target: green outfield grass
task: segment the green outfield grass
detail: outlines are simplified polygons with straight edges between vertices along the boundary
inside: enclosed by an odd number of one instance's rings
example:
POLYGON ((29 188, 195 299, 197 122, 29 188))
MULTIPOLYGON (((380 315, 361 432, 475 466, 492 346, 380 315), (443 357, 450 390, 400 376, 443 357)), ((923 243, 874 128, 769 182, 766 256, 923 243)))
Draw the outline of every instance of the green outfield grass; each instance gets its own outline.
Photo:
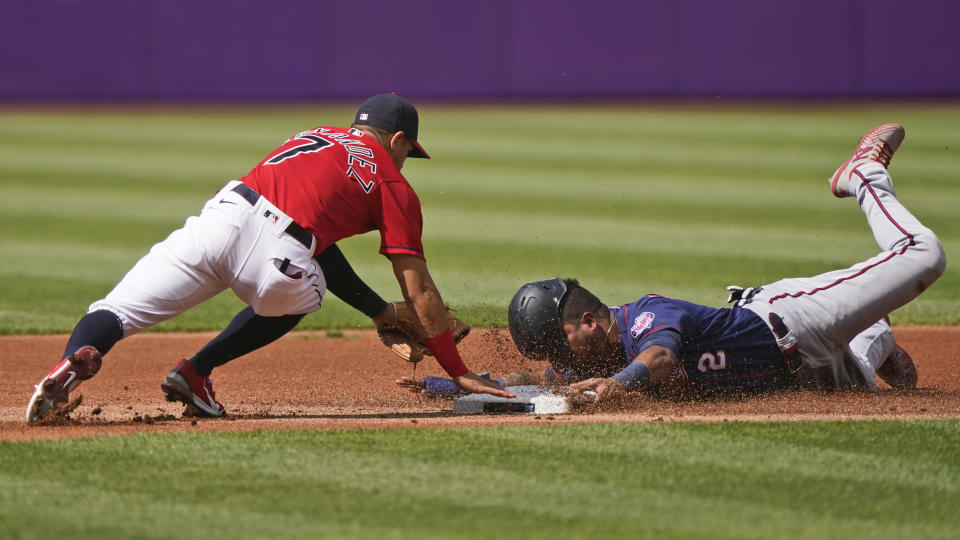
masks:
MULTIPOLYGON (((610 303, 627 302, 651 291, 716 306, 723 304, 727 284, 751 285, 848 266, 878 250, 855 203, 831 197, 824 181, 849 155, 861 134, 878 122, 900 121, 909 133, 891 168, 901 199, 942 238, 951 261, 960 251, 960 222, 956 218, 960 156, 960 104, 690 106, 614 105, 464 107, 422 103, 421 141, 435 159, 409 161, 404 171, 422 198, 426 230, 424 240, 431 271, 448 303, 474 325, 505 325, 508 300, 522 283, 555 276, 576 277, 610 303)), ((320 124, 344 125, 352 119, 352 106, 168 107, 1 109, 0 117, 0 333, 68 332, 90 302, 103 296, 148 249, 198 211, 205 199, 230 179, 241 176, 290 134, 320 124)), ((960 272, 951 263, 945 276, 913 304, 893 314, 894 323, 960 324, 960 272)), ((379 237, 370 234, 343 241, 342 248, 363 277, 390 300, 400 297, 389 263, 377 253, 379 237)), ((220 329, 242 305, 229 292, 158 328, 162 330, 220 329)), ((368 326, 368 320, 331 297, 322 310, 303 321, 301 328, 368 326)))
POLYGON ((873 538, 955 538, 960 526, 960 420, 792 423, 654 424, 610 424, 434 430, 268 431, 242 433, 141 435, 24 443, 0 443, 0 530, 4 538, 516 538, 713 538, 873 538))

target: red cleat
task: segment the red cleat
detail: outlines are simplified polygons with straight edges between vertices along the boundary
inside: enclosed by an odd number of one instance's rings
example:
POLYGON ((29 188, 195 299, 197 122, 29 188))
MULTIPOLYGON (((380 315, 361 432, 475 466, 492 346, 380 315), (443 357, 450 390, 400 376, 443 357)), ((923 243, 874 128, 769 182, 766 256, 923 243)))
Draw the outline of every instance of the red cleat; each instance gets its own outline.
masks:
POLYGON ((192 363, 185 359, 180 361, 174 369, 167 374, 165 381, 161 384, 161 388, 168 401, 179 401, 189 406, 196 407, 203 415, 213 417, 223 417, 226 413, 225 408, 216 400, 212 382, 209 377, 197 374, 192 363))

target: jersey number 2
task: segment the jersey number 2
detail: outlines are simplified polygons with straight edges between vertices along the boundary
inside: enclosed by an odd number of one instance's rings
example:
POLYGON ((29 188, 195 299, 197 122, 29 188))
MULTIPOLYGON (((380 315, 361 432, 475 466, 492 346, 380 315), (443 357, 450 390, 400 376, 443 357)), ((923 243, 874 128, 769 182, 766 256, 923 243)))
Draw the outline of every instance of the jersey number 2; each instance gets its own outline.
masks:
POLYGON ((333 143, 316 135, 304 134, 296 138, 302 140, 310 141, 291 148, 267 160, 264 164, 271 165, 276 165, 287 159, 294 157, 302 153, 309 153, 316 152, 333 145, 333 143))
POLYGON ((726 368, 726 355, 724 350, 718 350, 715 354, 711 352, 704 352, 699 359, 697 367, 700 372, 705 373, 708 371, 718 371, 726 368))

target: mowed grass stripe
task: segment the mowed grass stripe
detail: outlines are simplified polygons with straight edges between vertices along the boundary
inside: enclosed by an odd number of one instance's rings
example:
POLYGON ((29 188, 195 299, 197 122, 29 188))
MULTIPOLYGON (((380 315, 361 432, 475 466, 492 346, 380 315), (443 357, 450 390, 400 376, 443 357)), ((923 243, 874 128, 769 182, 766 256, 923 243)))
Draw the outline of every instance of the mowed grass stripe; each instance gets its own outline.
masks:
MULTIPOLYGON (((908 126, 908 140, 893 167, 903 199, 943 240, 949 256, 960 248, 960 227, 952 205, 960 135, 950 129, 960 118, 960 108, 948 106, 745 108, 613 106, 423 106, 424 139, 435 160, 409 160, 405 170, 423 200, 426 246, 432 272, 447 299, 479 324, 506 324, 505 316, 492 315, 522 283, 555 275, 578 276, 605 298, 621 302, 652 291, 716 305, 715 291, 729 283, 757 284, 788 276, 808 275, 848 265, 874 254, 876 247, 855 204, 830 197, 824 179, 848 155, 858 136, 879 118, 899 120, 908 126)), ((60 321, 63 301, 51 291, 66 289, 79 310, 95 299, 84 294, 116 281, 139 256, 198 211, 206 198, 232 177, 242 175, 277 144, 296 131, 319 124, 350 121, 351 107, 92 108, 87 110, 0 111, 0 253, 5 261, 0 271, 8 284, 26 280, 34 297, 24 306, 11 295, 0 301, 0 333, 27 326, 48 331, 69 331, 58 322, 44 327, 43 314, 60 321), (16 320, 28 312, 29 324, 16 320), (45 292, 42 277, 51 281, 45 292)), ((960 321, 960 274, 953 268, 914 305, 903 310, 912 322, 951 323, 960 321)), ((400 295, 387 262, 377 253, 378 237, 374 234, 342 243, 360 273, 387 297, 400 295)), ((236 304, 228 301, 207 312, 203 307, 165 328, 220 329, 227 321, 213 316, 236 304)), ((324 313, 309 317, 305 325, 370 325, 329 300, 324 313)))
POLYGON ((47 535, 167 537, 175 533, 165 523, 214 538, 275 536, 313 531, 309 536, 475 538, 478 534, 509 538, 780 538, 848 538, 852 536, 949 538, 960 524, 955 508, 960 501, 960 457, 957 450, 960 422, 858 422, 767 424, 624 424, 436 430, 292 431, 212 434, 148 435, 27 443, 0 443, 0 510, 12 533, 40 531, 47 535), (43 503, 52 493, 87 502, 83 505, 66 505, 52 521, 43 503))

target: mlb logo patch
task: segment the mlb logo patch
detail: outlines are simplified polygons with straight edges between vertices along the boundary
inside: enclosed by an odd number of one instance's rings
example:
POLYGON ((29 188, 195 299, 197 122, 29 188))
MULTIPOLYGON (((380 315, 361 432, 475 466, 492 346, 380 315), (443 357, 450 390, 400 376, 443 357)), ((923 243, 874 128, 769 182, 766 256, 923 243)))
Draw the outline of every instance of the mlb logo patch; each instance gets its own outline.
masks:
POLYGON ((633 338, 637 337, 646 330, 652 327, 655 316, 652 312, 644 312, 635 318, 631 327, 630 332, 633 338))

